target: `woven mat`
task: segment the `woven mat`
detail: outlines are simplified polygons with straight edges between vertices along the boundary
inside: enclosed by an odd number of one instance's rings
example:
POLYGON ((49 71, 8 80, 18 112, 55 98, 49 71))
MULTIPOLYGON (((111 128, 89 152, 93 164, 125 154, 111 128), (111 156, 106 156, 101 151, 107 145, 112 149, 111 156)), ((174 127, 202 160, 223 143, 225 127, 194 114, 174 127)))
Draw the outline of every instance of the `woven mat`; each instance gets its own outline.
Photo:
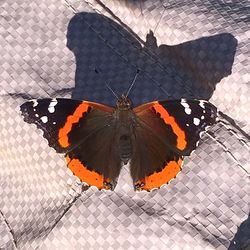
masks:
POLYGON ((194 249, 250 249, 249 193, 250 151, 250 86, 250 40, 250 8, 249 1, 223 1, 203 0, 193 1, 113 0, 65 1, 47 0, 3 0, 0 7, 0 44, 1 52, 0 83, 0 230, 0 249, 194 249), (82 185, 66 166, 63 157, 48 146, 41 133, 35 126, 25 123, 20 115, 19 106, 28 99, 50 97, 64 97, 88 100, 114 105, 115 99, 104 84, 109 83, 119 95, 126 90, 133 79, 138 68, 141 72, 130 97, 135 105, 154 100, 176 99, 181 97, 209 99, 220 111, 220 121, 204 135, 198 148, 191 156, 185 158, 183 170, 170 184, 154 192, 134 192, 127 167, 122 170, 115 191, 98 191, 94 188, 82 189, 82 185))

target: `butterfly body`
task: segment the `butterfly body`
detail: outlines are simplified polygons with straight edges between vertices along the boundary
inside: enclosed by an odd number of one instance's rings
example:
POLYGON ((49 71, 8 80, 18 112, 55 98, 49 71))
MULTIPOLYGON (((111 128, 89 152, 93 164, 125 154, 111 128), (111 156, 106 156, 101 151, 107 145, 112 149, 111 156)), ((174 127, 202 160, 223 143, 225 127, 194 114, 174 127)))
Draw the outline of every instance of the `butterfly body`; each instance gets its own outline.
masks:
POLYGON ((135 128, 137 123, 137 119, 132 109, 132 102, 124 95, 123 95, 118 99, 117 103, 115 111, 114 109, 113 115, 115 119, 115 126, 117 129, 117 142, 119 153, 120 159, 123 164, 127 164, 128 162, 131 158, 133 154, 133 142, 135 134, 135 128))
POLYGON ((195 149, 200 138, 200 134, 206 127, 215 123, 217 112, 216 108, 207 101, 199 100, 182 100, 155 101, 133 108, 131 101, 123 94, 117 101, 116 108, 92 102, 60 98, 56 99, 44 99, 28 101, 21 106, 21 111, 25 121, 29 123, 35 123, 39 129, 43 129, 44 135, 50 145, 59 153, 64 153, 67 164, 71 171, 84 182, 91 186, 95 186, 101 189, 114 189, 122 166, 128 163, 130 164, 130 172, 136 190, 150 190, 160 187, 174 178, 181 169, 184 156, 188 155, 195 149))

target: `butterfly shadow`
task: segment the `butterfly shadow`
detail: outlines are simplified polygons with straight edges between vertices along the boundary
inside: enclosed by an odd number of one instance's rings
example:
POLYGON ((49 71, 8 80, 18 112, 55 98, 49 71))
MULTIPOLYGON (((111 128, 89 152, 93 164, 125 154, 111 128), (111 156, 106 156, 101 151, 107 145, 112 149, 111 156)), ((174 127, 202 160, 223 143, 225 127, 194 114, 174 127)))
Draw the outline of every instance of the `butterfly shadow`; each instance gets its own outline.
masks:
POLYGON ((250 231, 250 214, 249 214, 247 219, 243 222, 241 224, 238 228, 238 229, 228 248, 229 250, 244 249, 250 249, 250 237, 249 239, 250 231))
POLYGON ((176 99, 181 97, 190 98, 209 99, 212 95, 218 83, 225 77, 231 74, 232 66, 237 45, 237 41, 234 36, 228 33, 217 34, 213 36, 205 37, 171 46, 165 44, 157 45, 157 39, 149 29, 145 42, 126 26, 121 25, 107 17, 94 13, 90 13, 82 12, 75 15, 69 22, 67 34, 67 47, 74 53, 76 62, 75 86, 72 92, 72 98, 88 100, 103 103, 109 105, 115 105, 116 99, 106 85, 108 83, 118 96, 126 92, 134 78, 137 70, 139 69, 140 73, 130 94, 130 97, 135 105, 154 100, 176 99))

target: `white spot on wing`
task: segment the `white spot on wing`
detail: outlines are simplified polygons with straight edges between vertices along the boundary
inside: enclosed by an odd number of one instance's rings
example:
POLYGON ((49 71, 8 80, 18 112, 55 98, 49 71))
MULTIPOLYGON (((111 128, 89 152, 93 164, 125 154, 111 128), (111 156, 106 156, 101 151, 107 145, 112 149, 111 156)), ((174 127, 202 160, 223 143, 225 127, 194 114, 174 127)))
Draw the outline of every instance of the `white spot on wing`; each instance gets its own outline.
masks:
POLYGON ((33 107, 36 107, 38 105, 38 101, 36 100, 31 101, 33 102, 33 107))
POLYGON ((202 115, 201 118, 201 120, 204 120, 205 117, 202 115))
POLYGON ((189 115, 191 114, 191 109, 189 108, 185 108, 185 113, 189 115))
POLYGON ((204 109, 205 109, 205 104, 204 106, 205 102, 206 101, 200 100, 199 102, 199 106, 204 109))
POLYGON ((194 125, 198 126, 200 123, 200 119, 196 118, 193 118, 193 121, 194 125))
POLYGON ((189 115, 191 114, 191 110, 189 105, 186 101, 185 99, 181 99, 181 104, 185 109, 185 113, 189 115))
POLYGON ((48 110, 50 113, 54 113, 55 112, 55 108, 53 106, 49 106, 48 109, 48 110))
POLYGON ((53 124, 55 125, 56 123, 54 120, 53 124))
POLYGON ((56 99, 52 99, 52 100, 49 105, 48 110, 50 113, 54 113, 55 111, 55 106, 57 105, 58 101, 56 99))
POLYGON ((41 119, 43 123, 47 123, 48 121, 48 117, 46 116, 44 116, 39 119, 41 119))
POLYGON ((39 115, 37 114, 34 115, 37 117, 39 117, 39 115))

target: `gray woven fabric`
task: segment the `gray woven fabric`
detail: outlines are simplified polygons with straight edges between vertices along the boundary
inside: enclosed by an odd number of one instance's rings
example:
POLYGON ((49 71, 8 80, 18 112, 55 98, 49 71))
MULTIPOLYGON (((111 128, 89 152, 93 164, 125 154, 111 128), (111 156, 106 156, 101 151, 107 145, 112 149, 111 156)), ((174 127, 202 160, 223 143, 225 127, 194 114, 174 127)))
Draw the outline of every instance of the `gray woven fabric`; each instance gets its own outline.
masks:
POLYGON ((16 1, 11 0, 0 3, 0 46, 1 50, 0 85, 0 249, 250 249, 249 191, 250 151, 249 120, 250 89, 249 37, 250 8, 249 1, 201 1, 106 0, 60 1, 50 0, 16 1), (140 73, 130 97, 135 105, 156 99, 195 98, 210 99, 220 110, 219 122, 204 135, 198 148, 184 162, 183 170, 170 184, 152 192, 134 193, 127 166, 123 169, 114 192, 82 188, 81 184, 66 166, 63 157, 49 147, 41 132, 34 125, 26 124, 20 114, 19 107, 26 99, 49 97, 69 97, 94 101, 114 105, 115 99, 105 86, 108 82, 119 95, 128 88, 138 68, 140 73))

